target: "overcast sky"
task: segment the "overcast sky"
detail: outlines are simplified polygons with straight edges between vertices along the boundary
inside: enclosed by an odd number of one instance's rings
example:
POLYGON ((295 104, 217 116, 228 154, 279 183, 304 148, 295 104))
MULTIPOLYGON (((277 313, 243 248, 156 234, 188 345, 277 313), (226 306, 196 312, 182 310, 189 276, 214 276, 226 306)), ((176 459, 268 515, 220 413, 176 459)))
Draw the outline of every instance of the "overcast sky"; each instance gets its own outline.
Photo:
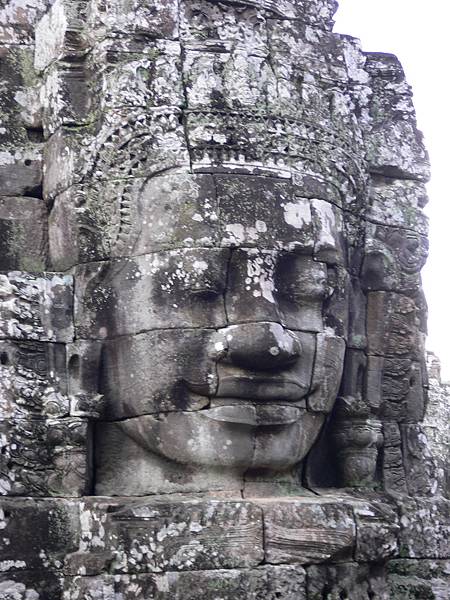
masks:
POLYGON ((450 239, 449 183, 450 179, 450 83, 450 37, 449 33, 450 13, 450 0, 339 0, 340 7, 336 15, 335 31, 352 35, 361 39, 363 50, 394 53, 400 58, 409 82, 413 88, 419 128, 423 131, 432 166, 432 179, 428 187, 430 202, 426 210, 431 220, 430 235, 430 255, 424 271, 424 285, 429 307, 429 334, 427 348, 437 353, 442 362, 442 374, 444 379, 450 379, 450 239))

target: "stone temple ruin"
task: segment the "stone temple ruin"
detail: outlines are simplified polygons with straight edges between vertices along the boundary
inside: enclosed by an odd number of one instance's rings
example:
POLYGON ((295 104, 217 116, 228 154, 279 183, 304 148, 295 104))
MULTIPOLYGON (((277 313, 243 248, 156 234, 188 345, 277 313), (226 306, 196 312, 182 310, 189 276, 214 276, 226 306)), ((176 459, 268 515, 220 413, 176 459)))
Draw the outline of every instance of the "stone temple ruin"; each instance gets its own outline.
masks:
POLYGON ((392 54, 363 53, 356 39, 332 32, 335 0, 8 0, 0 6, 1 105, 0 144, 0 600, 395 600, 448 598, 448 503, 442 461, 437 469, 423 427, 429 387, 425 360, 426 308, 419 274, 427 256, 426 183, 430 169, 402 68, 392 54))

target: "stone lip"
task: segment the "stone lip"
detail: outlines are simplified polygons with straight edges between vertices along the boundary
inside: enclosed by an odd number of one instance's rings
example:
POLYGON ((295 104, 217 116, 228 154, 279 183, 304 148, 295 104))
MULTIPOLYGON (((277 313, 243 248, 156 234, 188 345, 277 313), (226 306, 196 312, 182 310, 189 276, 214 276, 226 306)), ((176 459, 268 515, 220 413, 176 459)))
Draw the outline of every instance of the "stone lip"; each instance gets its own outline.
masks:
POLYGON ((289 425, 298 421, 301 415, 300 409, 292 406, 286 406, 274 404, 255 405, 243 404, 230 404, 204 410, 202 410, 200 414, 210 419, 223 422, 234 423, 258 427, 263 426, 289 425))
POLYGON ((289 378, 251 375, 251 376, 228 377, 226 376, 219 378, 219 385, 217 393, 217 397, 223 397, 253 399, 263 402, 279 401, 294 402, 304 397, 309 390, 309 386, 295 378, 289 378))

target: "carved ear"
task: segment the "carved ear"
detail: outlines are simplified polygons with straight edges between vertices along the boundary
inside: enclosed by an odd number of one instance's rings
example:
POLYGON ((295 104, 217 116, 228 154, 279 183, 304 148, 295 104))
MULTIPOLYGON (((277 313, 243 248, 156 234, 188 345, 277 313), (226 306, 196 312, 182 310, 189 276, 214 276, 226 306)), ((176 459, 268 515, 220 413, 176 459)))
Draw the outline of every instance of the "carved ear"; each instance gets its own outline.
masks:
POLYGON ((101 361, 102 343, 98 340, 79 340, 67 345, 68 393, 73 397, 86 395, 93 397, 100 393, 100 387, 99 374, 101 370, 101 361))
POLYGON ((394 268, 394 261, 392 256, 386 251, 378 250, 374 250, 365 253, 361 275, 363 288, 366 290, 376 290, 385 289, 390 272, 392 272, 394 268))

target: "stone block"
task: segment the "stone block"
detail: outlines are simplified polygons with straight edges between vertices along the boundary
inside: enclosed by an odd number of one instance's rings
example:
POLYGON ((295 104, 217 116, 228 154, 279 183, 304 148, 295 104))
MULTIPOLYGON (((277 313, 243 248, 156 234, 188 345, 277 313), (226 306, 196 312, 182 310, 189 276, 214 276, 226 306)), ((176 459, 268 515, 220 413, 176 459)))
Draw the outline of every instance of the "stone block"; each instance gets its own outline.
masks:
POLYGON ((327 276, 324 264, 315 262, 309 257, 255 249, 238 249, 232 250, 225 301, 229 324, 243 322, 266 321, 281 322, 284 326, 293 330, 308 332, 319 332, 323 330, 322 306, 327 290, 327 276))
MULTIPOLYGON (((0 522, 2 526, 0 553, 0 565, 6 578, 17 582, 26 583, 29 588, 34 581, 41 593, 41 586, 47 585, 48 589, 44 587, 45 598, 50 597, 51 584, 56 580, 63 584, 63 579, 79 575, 96 575, 103 572, 107 572, 114 555, 111 549, 106 547, 106 534, 108 511, 114 508, 114 500, 53 498, 19 498, 3 498, 0 504, 0 522)), ((54 600, 62 599, 59 594, 54 600)))
POLYGON ((224 304, 224 288, 227 278, 229 251, 218 249, 189 249, 143 255, 134 258, 89 264, 76 268, 77 309, 75 315, 75 321, 78 337, 103 339, 157 329, 225 327, 227 323, 224 304))
POLYGON ((112 525, 108 542, 115 551, 115 558, 112 567, 114 573, 128 573, 174 571, 190 571, 257 566, 263 558, 262 523, 261 509, 245 501, 238 501, 165 499, 161 497, 154 500, 139 502, 119 509, 110 514, 112 525))
POLYGON ((21 0, 9 0, 3 4, 0 10, 0 22, 2 25, 0 29, 2 36, 0 36, 0 42, 13 44, 16 42, 31 45, 33 40, 33 28, 38 20, 45 12, 50 4, 49 0, 41 0, 37 2, 34 0, 29 0, 25 3, 21 0), (19 39, 8 37, 14 35, 15 32, 19 39), (26 37, 28 33, 30 38, 26 37))
POLYGON ((425 405, 424 392, 422 384, 421 372, 419 363, 405 359, 385 359, 382 372, 382 400, 381 408, 382 414, 388 419, 394 419, 398 421, 417 421, 422 419, 425 409, 425 405))
POLYGON ((224 52, 186 51, 186 58, 183 65, 183 71, 186 84, 186 89, 188 108, 192 110, 211 108, 211 109, 265 112, 267 108, 267 79, 270 83, 271 73, 269 63, 265 55, 255 55, 245 47, 235 49, 231 52, 224 52))
POLYGON ((266 248, 275 248, 295 251, 301 254, 312 254, 314 243, 314 235, 310 201, 306 198, 295 197, 292 184, 279 179, 264 178, 264 193, 261 189, 261 178, 245 176, 216 175, 219 216, 221 230, 221 245, 266 248))
POLYGON ((334 180, 344 194, 354 185, 360 186, 362 165, 357 166, 353 157, 361 157, 362 147, 354 148, 355 140, 333 133, 333 128, 322 128, 314 121, 298 120, 272 113, 226 111, 210 108, 206 108, 186 113, 186 129, 191 150, 192 167, 195 172, 214 172, 259 175, 274 175, 281 178, 288 178, 293 174, 306 175, 319 181, 334 180), (342 160, 345 176, 336 171, 336 162, 342 160))
POLYGON ((373 176, 370 181, 370 193, 367 217, 369 221, 385 226, 405 228, 424 236, 428 235, 428 218, 422 210, 428 200, 426 188, 424 184, 418 181, 386 178, 373 176))
POLYGON ((450 501, 442 497, 436 496, 432 498, 405 498, 397 499, 396 503, 399 511, 401 527, 399 537, 400 550, 399 555, 403 558, 428 559, 440 559, 449 558, 448 529, 450 506, 450 501))
POLYGON ((369 565, 349 562, 335 565, 314 565, 307 567, 307 600, 320 600, 324 598, 345 598, 361 600, 392 600, 386 580, 386 573, 383 565, 369 565))
POLYGON ((30 144, 25 145, 17 145, 14 149, 4 148, 2 154, 0 161, 0 194, 3 196, 30 196, 34 194, 40 194, 40 188, 42 181, 42 144, 30 144))
POLYGON ((84 30, 87 14, 88 3, 82 0, 71 1, 67 0, 56 0, 37 24, 35 30, 35 41, 36 45, 34 62, 36 70, 43 71, 53 62, 66 59, 73 61, 83 56, 89 50, 89 39, 84 30))
POLYGON ((80 60, 63 62, 59 61, 50 65, 46 70, 43 81, 41 93, 42 103, 42 123, 44 134, 47 139, 52 134, 61 126, 80 126, 87 125, 95 120, 95 98, 89 88, 92 76, 86 63, 86 57, 80 60))
POLYGON ((70 395, 75 396, 79 394, 96 395, 99 390, 98 377, 98 371, 101 359, 101 353, 102 345, 101 341, 89 340, 77 340, 74 342, 66 345, 67 361, 68 389, 70 395))
POLYGON ((417 323, 417 307, 412 299, 400 294, 384 292, 372 292, 368 294, 367 325, 368 350, 369 354, 420 359, 423 353, 417 323))
POLYGON ((315 361, 315 366, 313 371, 311 387, 312 392, 307 399, 308 408, 313 411, 327 413, 331 411, 339 391, 343 370, 345 352, 346 348, 345 341, 340 337, 328 333, 322 333, 317 335, 317 343, 315 361))
POLYGON ((301 407, 270 404, 260 407, 251 402, 226 398, 220 403, 214 400, 204 410, 176 411, 153 415, 144 415, 111 423, 103 423, 97 430, 97 493, 115 495, 138 495, 155 493, 188 492, 199 492, 211 490, 229 490, 236 493, 244 485, 243 476, 250 467, 275 471, 292 469, 305 456, 323 424, 324 416, 310 413, 301 407))
POLYGON ((0 201, 0 250, 0 271, 19 270, 38 272, 45 270, 47 263, 48 244, 47 239, 47 212, 43 199, 27 197, 2 197, 0 201))
POLYGON ((330 122, 331 116, 330 105, 330 94, 318 84, 315 75, 304 79, 304 65, 290 61, 286 52, 270 51, 270 64, 273 72, 267 86, 267 103, 269 111, 298 119, 311 119, 314 112, 322 123, 330 122))
POLYGON ((263 510, 265 534, 265 560, 272 564, 295 563, 304 564, 329 560, 341 560, 352 555, 356 536, 354 517, 351 508, 333 500, 305 499, 290 499, 285 501, 278 499, 257 501, 263 510))
POLYGON ((310 29, 307 24, 294 20, 287 21, 271 19, 268 23, 269 40, 271 51, 275 56, 285 55, 290 57, 288 61, 299 66, 303 74, 312 73, 320 81, 333 81, 333 83, 345 83, 349 81, 360 84, 368 82, 368 76, 364 69, 364 59, 361 53, 358 41, 347 36, 341 36, 318 29, 314 30, 314 35, 310 35, 310 29))
POLYGON ((413 600, 419 598, 428 598, 431 600, 446 600, 448 593, 448 583, 450 576, 450 562, 443 560, 425 560, 395 560, 388 562, 388 582, 390 593, 392 598, 401 598, 405 600, 413 600))
POLYGON ((18 573, 24 577, 23 584, 29 576, 28 571, 41 572, 61 568, 67 555, 78 549, 79 539, 79 512, 76 504, 66 499, 55 499, 19 498, 2 498, 0 504, 1 541, 0 546, 0 562, 2 572, 8 577, 18 573))
POLYGON ((277 567, 267 566, 254 569, 217 569, 208 571, 182 572, 171 571, 160 574, 102 575, 90 577, 81 576, 64 579, 64 600, 77 600, 81 597, 85 600, 113 600, 119 597, 124 600, 142 600, 149 598, 153 600, 199 600, 214 600, 219 597, 224 600, 234 600, 234 598, 275 600, 281 597, 286 600, 305 600, 305 573, 301 567, 277 567))
POLYGON ((0 414, 3 419, 23 419, 55 418, 68 416, 69 406, 69 399, 67 395, 66 351, 63 344, 39 342, 5 340, 0 342, 0 414))
POLYGON ((366 358, 367 363, 366 367, 365 390, 368 403, 372 410, 378 410, 383 401, 382 394, 383 367, 385 362, 385 358, 381 356, 375 356, 371 355, 366 358))
MULTIPOLYGON (((343 377, 341 385, 341 395, 344 397, 352 397, 356 398, 365 396, 365 380, 368 369, 368 359, 365 353, 361 350, 350 348, 346 352, 343 373, 343 377)), ((370 396, 367 394, 369 401, 370 406, 370 396)), ((378 403, 373 406, 377 407, 378 403)))
POLYGON ((64 578, 64 600, 78 600, 81 598, 84 600, 115 600, 119 598, 122 600, 142 600, 146 599, 157 600, 163 600, 168 595, 163 591, 167 575, 125 575, 115 576, 107 574, 102 575, 86 576, 77 576, 64 578))
POLYGON ((233 47, 244 48, 256 55, 263 55, 268 53, 267 45, 266 12, 269 3, 265 3, 247 2, 238 8, 225 3, 221 4, 214 3, 207 0, 180 1, 180 37, 187 48, 206 50, 210 47, 212 51, 219 49, 228 50, 233 47))
POLYGON ((60 600, 62 596, 63 590, 62 577, 53 571, 43 570, 41 571, 27 571, 16 573, 2 573, 0 576, 0 598, 7 600, 38 600, 45 597, 45 600, 60 600))
POLYGON ((2 107, 2 126, 0 136, 0 145, 9 149, 13 152, 19 149, 25 150, 29 143, 33 142, 30 129, 40 128, 39 84, 36 73, 33 68, 33 46, 7 44, 0 46, 0 103, 2 107))
MULTIPOLYGON (((263 0, 262 5, 269 13, 269 15, 275 19, 298 19, 299 21, 307 23, 315 27, 329 29, 332 27, 333 20, 332 19, 337 9, 336 1, 332 0, 319 0, 319 3, 314 6, 307 0, 283 0, 275 5, 271 0, 263 0)), ((250 0, 251 4, 261 5, 254 0, 250 0)))
POLYGON ((85 125, 98 120, 100 112, 124 109, 143 109, 161 106, 181 107, 183 98, 181 86, 180 59, 180 47, 178 43, 159 41, 148 43, 126 41, 119 39, 107 39, 98 44, 81 60, 74 62, 56 62, 46 72, 42 95, 44 99, 43 110, 44 128, 47 134, 53 134, 60 125, 85 125))
POLYGON ((383 487, 386 492, 396 494, 402 494, 407 495, 408 493, 405 470, 401 445, 402 444, 400 428, 398 424, 394 422, 385 422, 383 425, 383 437, 384 439, 382 465, 382 475, 383 487))
POLYGON ((351 291, 349 299, 349 322, 348 343, 349 347, 362 350, 365 350, 367 346, 367 297, 361 289, 361 282, 359 277, 351 276, 351 291))
POLYGON ((226 290, 225 301, 227 313, 230 323, 265 321, 280 322, 280 317, 275 290, 276 286, 276 273, 279 253, 272 250, 260 250, 255 248, 245 249, 238 248, 232 251, 229 269, 229 277, 226 290))
POLYGON ((212 247, 218 238, 217 208, 213 178, 206 175, 192 175, 180 172, 153 178, 106 182, 101 184, 101 196, 98 186, 76 186, 57 196, 49 220, 50 255, 53 267, 65 269, 80 263, 96 261, 111 257, 140 255, 159 250, 184 247, 212 247))
POLYGON ((251 460, 254 447, 252 436, 243 437, 234 433, 232 441, 225 430, 216 422, 211 426, 208 419, 196 411, 188 412, 179 411, 156 415, 144 415, 137 418, 108 423, 98 423, 96 427, 96 474, 95 491, 96 495, 115 496, 138 496, 160 494, 214 492, 240 495, 244 485, 243 474, 251 460), (214 462, 225 463, 234 461, 240 463, 239 467, 204 466, 199 459, 205 455, 214 462), (202 436, 206 433, 212 441, 207 445, 201 445, 202 436), (191 444, 185 445, 195 427, 195 436, 191 444), (165 455, 179 458, 182 462, 167 459, 165 455), (151 440, 152 435, 161 438, 151 440), (174 445, 174 434, 177 441, 174 445))
POLYGON ((73 284, 72 277, 56 273, 47 274, 40 276, 17 271, 13 271, 6 274, 0 275, 0 339, 11 338, 21 340, 30 340, 54 342, 67 342, 73 340, 73 284))
POLYGON ((334 330, 335 334, 344 338, 347 342, 349 337, 351 318, 357 314, 358 310, 356 307, 358 300, 354 291, 350 275, 344 267, 337 266, 328 266, 327 271, 327 288, 324 300, 325 304, 323 309, 325 322, 326 326, 334 330), (350 306, 356 306, 352 316, 350 306))
POLYGON ((417 422, 423 419, 425 408, 425 400, 421 364, 409 358, 374 356, 369 354, 366 387, 366 391, 369 404, 378 410, 383 419, 389 420, 417 422))
MULTIPOLYGON (((176 167, 188 167, 189 159, 180 110, 176 108, 162 108, 145 109, 140 108, 132 110, 125 108, 102 114, 101 123, 76 130, 61 126, 49 139, 45 148, 45 159, 48 166, 44 179, 44 195, 49 200, 53 200, 56 196, 82 180, 99 184, 99 193, 104 194, 104 186, 98 183, 107 181, 125 186, 134 178, 150 177, 176 167)), ((125 190, 120 193, 116 188, 116 193, 111 200, 115 203, 119 200, 120 205, 129 203, 131 196, 122 200, 125 190)), ((129 232, 126 226, 124 234, 129 232)))
POLYGON ((347 258, 346 243, 344 237, 344 223, 342 211, 333 205, 322 200, 311 200, 311 209, 316 236, 315 237, 314 254, 316 259, 333 265, 336 264, 347 265, 347 258))
POLYGON ((292 183, 294 187, 294 196, 303 199, 320 199, 336 205, 338 207, 342 207, 343 198, 334 182, 324 180, 321 178, 315 178, 305 173, 295 173, 292 177, 292 183))
POLYGON ((361 563, 369 562, 376 563, 381 563, 387 559, 396 556, 398 552, 398 536, 400 529, 399 518, 395 506, 386 498, 377 499, 370 496, 367 501, 355 499, 352 504, 355 517, 357 534, 356 538, 355 559, 361 563))
POLYGON ((369 166, 372 172, 384 176, 422 181, 427 181, 430 175, 428 155, 424 147, 422 134, 417 128, 411 90, 405 79, 403 70, 397 58, 393 55, 377 53, 367 53, 366 69, 370 75, 371 87, 373 92, 370 102, 371 128, 368 133, 367 143, 369 166))
POLYGON ((388 176, 409 178, 413 177, 426 182, 430 176, 430 171, 428 155, 424 148, 421 134, 413 124, 398 122, 385 124, 372 130, 368 143, 368 156, 371 166, 372 172, 388 176))
POLYGON ((86 420, 71 418, 58 419, 50 418, 45 420, 18 419, 0 420, 1 450, 1 458, 0 467, 1 471, 0 490, 3 495, 50 496, 80 496, 90 493, 91 431, 86 420))
POLYGON ((427 438, 422 425, 418 424, 402 424, 400 427, 402 438, 402 446, 403 458, 409 494, 413 497, 432 496, 438 492, 438 481, 436 471, 436 462, 430 451, 427 438))
POLYGON ((300 256, 293 253, 280 254, 274 278, 275 285, 274 296, 278 306, 282 324, 292 330, 307 331, 321 334, 325 325, 325 320, 329 314, 330 305, 324 306, 329 294, 336 293, 335 280, 328 277, 328 272, 325 264, 314 260, 308 256, 300 256), (321 313, 326 312, 326 317, 321 313))
POLYGON ((145 109, 165 106, 182 108, 185 102, 182 85, 181 60, 181 48, 179 42, 160 40, 153 41, 125 40, 119 38, 112 40, 105 40, 96 45, 95 49, 88 59, 91 72, 93 72, 91 93, 98 98, 96 104, 103 111, 120 109, 125 107, 131 109, 141 108, 145 109))
POLYGON ((1 19, 0 28, 0 42, 3 44, 22 45, 27 46, 33 46, 34 40, 34 33, 32 29, 23 28, 19 27, 14 27, 14 25, 10 25, 4 21, 2 17, 4 13, 0 13, 2 15, 1 19))
POLYGON ((150 0, 143 5, 139 0, 94 0, 90 5, 90 10, 88 16, 88 25, 100 39, 112 34, 123 33, 137 36, 141 35, 147 38, 177 39, 178 35, 178 7, 170 0, 150 0))
MULTIPOLYGON (((223 331, 224 343, 227 347, 226 354, 221 360, 217 370, 218 382, 217 395, 223 398, 244 398, 253 399, 257 398, 279 402, 283 399, 288 404, 306 395, 311 389, 311 381, 316 353, 316 335, 302 332, 291 332, 274 323, 252 323, 246 326, 245 324, 230 327, 223 331), (254 341, 259 338, 261 342, 261 349, 256 351, 254 341), (277 348, 278 352, 271 353, 269 348, 277 348)), ((319 359, 317 364, 320 369, 322 365, 319 359)))
POLYGON ((175 171, 170 174, 154 177, 143 183, 139 197, 140 205, 137 209, 145 216, 144 222, 140 224, 139 211, 135 217, 135 222, 141 226, 139 240, 135 246, 136 253, 141 254, 160 249, 165 249, 173 247, 209 247, 218 244, 218 208, 214 179, 208 175, 191 175, 182 171, 175 171))
POLYGON ((94 142, 91 131, 86 127, 82 134, 61 126, 46 142, 44 147, 43 158, 46 165, 46 171, 43 178, 43 196, 48 204, 52 205, 56 196, 67 190, 76 183, 80 181, 87 171, 87 163, 90 157, 86 157, 86 150, 83 148, 85 140, 92 148, 94 142))
POLYGON ((394 291, 413 296, 421 289, 421 283, 420 272, 426 261, 428 254, 428 239, 412 230, 375 225, 370 223, 366 226, 364 256, 361 273, 363 289, 367 291, 377 291, 381 290, 394 291))
POLYGON ((237 569, 189 572, 167 573, 166 578, 171 596, 175 600, 197 600, 200 588, 203 600, 212 600, 219 597, 224 600, 235 600, 236 598, 274 600, 281 598, 285 600, 305 600, 305 572, 303 568, 298 566, 272 566, 268 565, 253 569, 237 569))

